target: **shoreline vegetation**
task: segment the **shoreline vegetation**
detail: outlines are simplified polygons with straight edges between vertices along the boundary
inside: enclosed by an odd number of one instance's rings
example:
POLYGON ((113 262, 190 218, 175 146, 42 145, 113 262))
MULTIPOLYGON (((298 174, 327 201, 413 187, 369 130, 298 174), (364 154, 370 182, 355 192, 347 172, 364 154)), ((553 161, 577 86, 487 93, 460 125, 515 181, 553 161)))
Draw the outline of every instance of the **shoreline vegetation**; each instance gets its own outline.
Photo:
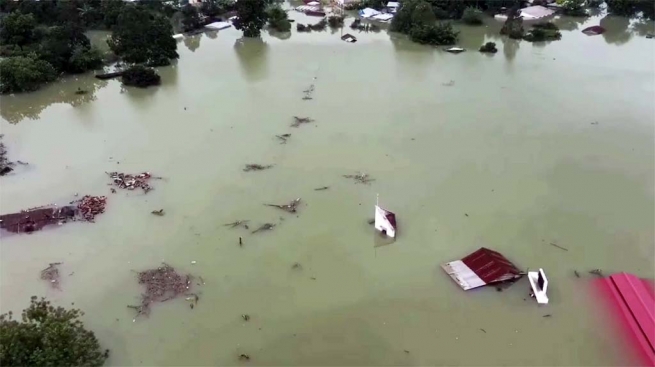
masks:
MULTIPOLYGON (((173 31, 196 32, 209 23, 236 15, 233 24, 246 37, 260 37, 262 29, 283 33, 291 32, 291 23, 279 0, 253 0, 238 2, 231 0, 209 0, 193 5, 187 0, 146 0, 131 2, 115 0, 0 0, 0 94, 33 91, 65 74, 78 74, 98 69, 120 60, 127 67, 138 65, 153 67, 170 65, 171 61, 178 58, 173 31), (89 30, 108 30, 112 32, 107 42, 110 50, 104 53, 92 45, 84 32, 89 30)), ((390 31, 407 35, 414 42, 434 46, 453 45, 457 43, 459 34, 452 26, 453 21, 473 26, 483 24, 485 14, 495 14, 507 9, 510 16, 500 33, 511 38, 534 42, 560 39, 562 34, 551 26, 535 27, 526 31, 516 12, 527 4, 514 0, 478 0, 465 2, 450 0, 405 0, 391 22, 390 31)), ((608 13, 625 17, 655 20, 655 3, 648 0, 605 0, 608 13)), ((580 17, 588 16, 588 10, 602 6, 603 0, 556 0, 564 15, 580 17)), ((344 16, 330 15, 314 26, 297 24, 297 31, 322 31, 329 24, 330 28, 343 27, 344 16)), ((380 10, 386 8, 386 0, 362 0, 349 3, 346 10, 355 10, 369 7, 380 10)), ((532 5, 545 5, 545 0, 536 0, 532 5)))

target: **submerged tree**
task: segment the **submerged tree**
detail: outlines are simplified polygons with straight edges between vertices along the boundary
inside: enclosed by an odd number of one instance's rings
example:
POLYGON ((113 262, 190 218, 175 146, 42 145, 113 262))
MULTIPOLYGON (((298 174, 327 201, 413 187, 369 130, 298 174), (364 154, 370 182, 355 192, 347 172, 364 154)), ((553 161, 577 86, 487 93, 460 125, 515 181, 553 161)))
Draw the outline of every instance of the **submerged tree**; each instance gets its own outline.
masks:
POLYGON ((192 5, 188 4, 181 8, 182 19, 182 23, 184 31, 187 32, 200 28, 202 24, 199 13, 196 7, 192 5))
POLYGON ((173 29, 168 19, 160 14, 154 14, 146 9, 136 6, 128 6, 123 8, 118 18, 111 37, 107 42, 114 53, 129 63, 145 63, 154 66, 170 65, 170 59, 176 59, 180 56, 176 53, 177 45, 173 36, 173 29))
POLYGON ((268 2, 267 0, 245 0, 241 1, 237 1, 235 5, 237 14, 237 18, 234 24, 235 28, 243 31, 243 35, 246 37, 259 37, 261 33, 261 29, 263 28, 267 21, 266 7, 268 2))
POLYGON ((34 40, 33 32, 36 26, 36 21, 31 14, 23 14, 19 11, 18 11, 5 16, 0 25, 0 41, 1 45, 14 44, 21 47, 30 43, 34 40))
POLYGON ((145 67, 140 65, 136 65, 129 68, 123 73, 122 77, 122 81, 124 85, 137 87, 144 88, 155 85, 159 85, 161 82, 161 78, 154 69, 145 67))
POLYGON ((67 310, 61 307, 56 308, 44 299, 39 300, 32 296, 30 306, 22 312, 22 322, 14 320, 11 312, 0 316, 0 359, 4 366, 102 366, 108 357, 109 350, 101 350, 99 342, 92 331, 87 330, 79 319, 83 314, 80 310, 76 309, 67 310))
POLYGON ((472 25, 482 25, 483 23, 483 14, 481 10, 477 8, 473 7, 467 7, 464 11, 462 17, 462 21, 467 24, 472 25))
POLYGON ((277 4, 275 4, 268 7, 267 12, 268 23, 271 28, 276 30, 280 32, 288 32, 291 28, 291 23, 289 22, 287 13, 277 4))
POLYGON ((17 56, 4 59, 0 61, 0 93, 9 93, 33 91, 37 89, 43 84, 54 80, 57 75, 56 70, 48 62, 38 59, 34 53, 27 56, 17 56))
POLYGON ((587 14, 585 7, 585 0, 564 0, 561 5, 562 5, 562 10, 565 15, 574 16, 586 16, 587 14))

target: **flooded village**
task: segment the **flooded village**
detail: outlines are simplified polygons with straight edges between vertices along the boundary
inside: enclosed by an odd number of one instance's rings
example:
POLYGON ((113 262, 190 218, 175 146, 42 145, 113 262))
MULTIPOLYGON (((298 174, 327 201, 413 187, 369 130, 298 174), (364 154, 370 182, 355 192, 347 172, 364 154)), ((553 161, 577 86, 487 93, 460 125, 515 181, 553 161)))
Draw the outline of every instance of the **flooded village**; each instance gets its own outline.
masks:
MULTIPOLYGON (((0 80, 0 306, 3 345, 13 340, 24 308, 43 309, 41 297, 68 312, 84 324, 84 365, 572 365, 615 366, 655 364, 648 308, 655 292, 655 24, 641 1, 475 2, 463 6, 443 1, 244 1, 240 8, 230 1, 115 2, 78 0, 68 3, 22 0, 0 3, 0 80), (50 10, 76 26, 47 23, 50 10), (645 301, 640 306, 628 301, 636 296, 645 301)), ((7 365, 67 364, 56 359, 31 359, 8 348, 0 358, 7 365)))

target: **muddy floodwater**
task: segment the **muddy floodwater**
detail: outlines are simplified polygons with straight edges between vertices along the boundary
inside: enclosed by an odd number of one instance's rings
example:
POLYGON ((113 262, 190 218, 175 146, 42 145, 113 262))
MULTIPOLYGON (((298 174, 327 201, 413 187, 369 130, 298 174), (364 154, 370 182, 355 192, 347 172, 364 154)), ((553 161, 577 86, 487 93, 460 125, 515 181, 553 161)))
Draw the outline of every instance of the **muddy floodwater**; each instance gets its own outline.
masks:
MULTIPOLYGON (((624 365, 631 363, 590 290, 592 268, 608 273, 625 271, 652 278, 655 264, 655 143, 655 41, 645 37, 654 23, 636 23, 620 18, 598 16, 585 19, 559 19, 562 41, 534 44, 499 38, 497 24, 461 29, 460 45, 469 51, 456 55, 411 43, 401 36, 386 33, 355 33, 357 44, 340 41, 341 31, 284 36, 264 34, 261 41, 240 41, 240 32, 232 29, 187 38, 179 43, 180 60, 172 67, 161 68, 162 86, 144 90, 122 89, 119 81, 98 81, 90 75, 64 79, 33 93, 0 98, 2 133, 11 158, 31 163, 1 180, 1 213, 9 213, 33 206, 70 201, 75 193, 108 196, 107 211, 92 224, 75 223, 29 235, 3 236, 0 250, 1 312, 23 309, 32 295, 46 296, 60 306, 73 304, 86 312, 85 321, 111 353, 109 365, 624 365), (462 257, 483 245, 501 252, 522 269, 544 268, 549 279, 549 305, 540 307, 529 298, 526 278, 501 293, 490 287, 464 293, 439 266, 462 257), (150 317, 136 319, 128 304, 138 304, 141 291, 134 272, 158 266, 163 260, 181 271, 202 276, 206 284, 196 287, 201 299, 193 310, 183 298, 154 305, 150 317), (382 247, 368 223, 378 193, 381 205, 396 213, 399 225, 397 242, 382 247), (152 182, 154 191, 109 191, 107 171, 150 172, 165 179, 152 182), (51 262, 61 262, 61 290, 52 289, 38 274, 51 262), (273 231, 254 234, 223 224, 249 218, 251 229, 266 222, 277 224, 273 231), (262 204, 284 204, 298 197, 303 201, 295 215, 262 204), (341 177, 363 171, 376 180, 365 186, 341 177), (579 31, 597 23, 608 29, 607 34, 589 37, 579 31), (500 51, 492 56, 475 51, 485 41, 496 42, 500 51), (275 166, 267 171, 243 172, 247 163, 275 166), (293 116, 310 117, 316 121, 292 129, 293 116), (274 136, 291 133, 286 145, 274 136), (301 99, 313 84, 312 100, 301 99), (78 87, 90 91, 85 95, 74 94, 78 87), (166 216, 149 214, 163 207, 166 216), (251 356, 248 362, 238 360, 241 353, 251 356)), ((292 12, 292 17, 306 23, 309 19, 292 12)))

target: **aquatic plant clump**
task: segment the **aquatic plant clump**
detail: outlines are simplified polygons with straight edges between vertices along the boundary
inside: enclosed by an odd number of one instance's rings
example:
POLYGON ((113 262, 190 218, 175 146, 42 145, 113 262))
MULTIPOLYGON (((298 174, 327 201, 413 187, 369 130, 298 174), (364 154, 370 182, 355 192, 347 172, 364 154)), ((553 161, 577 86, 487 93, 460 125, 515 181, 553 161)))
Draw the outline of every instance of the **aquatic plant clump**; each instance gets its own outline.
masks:
POLYGON ((552 23, 546 23, 544 24, 540 24, 534 25, 532 29, 526 33, 523 37, 526 41, 533 42, 561 40, 561 34, 558 27, 552 23))
POLYGON ((138 306, 127 306, 137 311, 137 316, 149 316, 151 309, 151 304, 159 302, 164 302, 184 295, 191 298, 189 299, 195 302, 191 304, 193 305, 198 302, 198 296, 193 293, 189 293, 192 285, 193 276, 189 274, 183 275, 179 274, 173 267, 165 263, 160 267, 139 272, 137 277, 139 283, 145 286, 145 293, 142 294, 141 304, 138 306))

